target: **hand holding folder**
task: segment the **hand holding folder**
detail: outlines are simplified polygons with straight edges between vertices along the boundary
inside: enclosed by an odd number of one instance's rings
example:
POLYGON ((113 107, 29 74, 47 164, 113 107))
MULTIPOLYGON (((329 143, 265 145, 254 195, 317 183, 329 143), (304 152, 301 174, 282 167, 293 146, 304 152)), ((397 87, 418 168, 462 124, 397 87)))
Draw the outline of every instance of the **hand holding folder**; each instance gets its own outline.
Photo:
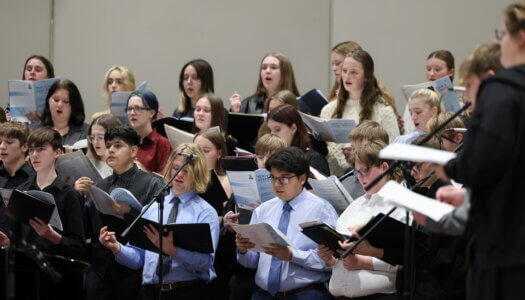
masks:
MULTIPOLYGON (((211 236, 210 225, 206 223, 198 223, 194 224, 166 224, 162 226, 162 235, 166 237, 169 232, 173 232, 173 245, 190 251, 194 251, 204 253, 213 253, 214 250, 211 236)), ((148 219, 140 218, 130 231, 128 240, 131 245, 154 252, 158 252, 158 249, 147 236, 144 230, 144 226, 151 225, 157 229, 160 225, 156 222, 148 219)))

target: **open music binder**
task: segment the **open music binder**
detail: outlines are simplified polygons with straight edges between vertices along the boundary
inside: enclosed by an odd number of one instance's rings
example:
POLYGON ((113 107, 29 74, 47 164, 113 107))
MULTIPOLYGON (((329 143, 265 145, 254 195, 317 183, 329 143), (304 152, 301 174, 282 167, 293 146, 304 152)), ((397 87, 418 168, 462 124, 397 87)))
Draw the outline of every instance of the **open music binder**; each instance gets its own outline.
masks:
MULTIPOLYGON (((214 251, 209 223, 179 224, 174 223, 163 225, 163 235, 167 236, 169 231, 173 231, 173 242, 175 246, 191 251, 194 251, 204 253, 213 253, 214 251)), ((143 227, 147 225, 152 225, 156 228, 160 227, 157 222, 143 218, 140 218, 131 230, 128 236, 128 241, 131 245, 154 252, 158 252, 158 248, 148 239, 143 230, 143 227)))

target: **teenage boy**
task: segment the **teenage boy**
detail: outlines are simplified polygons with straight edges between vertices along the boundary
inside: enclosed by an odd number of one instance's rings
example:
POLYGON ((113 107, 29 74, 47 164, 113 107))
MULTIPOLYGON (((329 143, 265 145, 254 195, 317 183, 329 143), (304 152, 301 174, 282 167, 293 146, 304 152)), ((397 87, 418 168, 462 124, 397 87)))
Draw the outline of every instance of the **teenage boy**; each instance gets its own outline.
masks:
MULTIPOLYGON (((92 202, 87 201, 88 220, 90 224, 88 229, 92 244, 92 254, 91 269, 86 278, 86 293, 87 299, 136 299, 141 286, 141 278, 142 270, 134 270, 126 267, 116 262, 113 254, 98 241, 99 233, 101 228, 106 225, 119 236, 128 225, 131 219, 129 207, 123 203, 114 206, 115 211, 125 217, 125 221, 112 216, 104 215, 97 211, 92 202)), ((143 205, 150 201, 155 193, 162 187, 162 179, 155 175, 140 170, 134 163, 141 137, 127 124, 107 129, 104 137, 107 150, 107 163, 113 170, 113 174, 98 183, 97 186, 108 193, 117 188, 124 188, 130 191, 143 205)), ((90 182, 84 184, 79 190, 86 190, 90 182)), ((119 242, 123 244, 127 242, 119 238, 119 242)))
MULTIPOLYGON (((347 148, 343 148, 343 152, 347 158, 348 162, 352 150, 363 144, 364 144, 370 141, 379 140, 388 145, 389 141, 388 132, 377 122, 369 120, 365 120, 350 132, 349 137, 351 144, 351 146, 347 148)), ((362 186, 359 182, 356 175, 353 174, 343 180, 343 184, 354 200, 361 197, 365 192, 362 186)), ((348 169, 345 173, 351 172, 348 169)))
MULTIPOLYGON (((83 258, 85 254, 84 239, 84 227, 81 195, 63 181, 57 174, 55 168, 56 159, 62 152, 62 138, 57 131, 47 128, 39 128, 30 134, 27 141, 30 161, 36 173, 27 181, 17 188, 23 191, 41 191, 50 194, 54 199, 63 230, 57 229, 37 218, 30 219, 29 226, 21 224, 19 234, 26 242, 36 245, 42 252, 55 255, 59 255, 69 258, 83 258)), ((82 275, 80 271, 76 273, 57 267, 62 276, 61 281, 56 284, 51 281, 48 276, 42 273, 37 275, 40 277, 36 286, 40 286, 39 291, 28 287, 32 285, 27 283, 32 280, 24 278, 32 276, 17 276, 25 279, 17 282, 24 284, 23 298, 34 298, 24 293, 40 293, 40 296, 46 295, 47 299, 72 299, 81 297, 82 281, 82 275)))
MULTIPOLYGON (((15 188, 28 180, 34 173, 33 169, 26 161, 26 154, 28 149, 27 144, 27 138, 29 134, 29 129, 26 124, 19 122, 6 122, 0 124, 0 158, 3 162, 0 166, 0 188, 11 189, 15 188)), ((9 222, 5 213, 4 205, 0 203, 0 246, 7 246, 10 242, 7 236, 4 232, 7 232, 9 228, 9 222)))
POLYGON ((271 299, 275 298, 290 299, 330 299, 330 295, 326 290, 323 283, 329 279, 330 273, 316 252, 317 244, 301 233, 299 223, 315 220, 323 220, 327 225, 335 226, 337 214, 331 205, 326 201, 310 193, 304 188, 309 172, 309 164, 304 152, 298 148, 290 147, 282 150, 274 154, 267 160, 265 165, 270 174, 273 190, 277 197, 263 203, 255 209, 251 219, 250 224, 265 222, 284 233, 290 241, 292 246, 278 246, 266 248, 264 253, 248 251, 255 246, 250 240, 238 234, 236 238, 236 243, 238 251, 237 259, 244 266, 253 269, 257 268, 255 280, 256 284, 256 289, 252 299, 271 299))

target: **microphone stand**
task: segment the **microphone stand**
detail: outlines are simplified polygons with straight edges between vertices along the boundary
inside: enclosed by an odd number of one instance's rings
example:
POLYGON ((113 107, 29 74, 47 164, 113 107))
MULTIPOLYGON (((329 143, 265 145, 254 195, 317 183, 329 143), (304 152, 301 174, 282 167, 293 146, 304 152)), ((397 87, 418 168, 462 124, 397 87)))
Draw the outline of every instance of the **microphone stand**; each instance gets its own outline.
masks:
MULTIPOLYGON (((471 104, 469 101, 464 106, 441 124, 434 129, 430 134, 417 143, 417 145, 421 145, 425 143, 442 130, 449 123, 455 118, 463 113, 471 104)), ((394 207, 366 232, 348 249, 342 253, 341 257, 345 257, 353 253, 353 252, 362 241, 381 223, 392 213, 397 209, 394 207)), ((389 167, 388 169, 383 172, 363 188, 365 191, 369 190, 382 180, 386 175, 390 174, 401 164, 401 160, 395 160, 389 167)), ((409 245, 410 241, 410 235, 408 232, 410 226, 409 221, 409 214, 407 209, 406 222, 407 229, 406 229, 405 252, 405 264, 410 260, 411 250, 409 245)), ((404 298, 411 299, 411 291, 407 290, 407 287, 414 286, 410 283, 405 281, 405 290, 403 294, 404 298)), ((408 272, 405 273, 405 278, 410 279, 414 277, 408 272)), ((430 175, 422 179, 423 183, 431 177, 434 174, 432 172, 430 175)), ((413 272, 412 266, 406 266, 409 271, 413 272)), ((412 189, 418 185, 416 184, 412 189)))
POLYGON ((159 208, 158 216, 159 220, 158 232, 159 236, 158 261, 158 266, 160 266, 161 270, 158 275, 159 279, 159 292, 158 299, 161 299, 162 293, 163 276, 162 267, 162 262, 163 254, 162 250, 163 244, 163 217, 164 203, 162 195, 169 190, 170 185, 173 181, 178 175, 190 162, 194 160, 193 154, 188 156, 181 154, 177 154, 184 156, 185 160, 181 167, 178 169, 168 182, 166 182, 162 188, 155 194, 149 203, 145 206, 137 217, 133 221, 123 232, 121 235, 121 238, 126 238, 130 231, 138 221, 150 207, 153 203, 158 202, 159 208))
MULTIPOLYGON (((17 237, 13 232, 9 231, 8 235, 12 245, 6 247, 6 254, 5 261, 6 259, 5 272, 6 276, 5 280, 6 294, 6 299, 16 299, 15 294, 16 290, 14 269, 15 267, 15 261, 14 256, 16 255, 12 249, 18 250, 26 254, 29 258, 35 262, 40 269, 42 271, 48 275, 54 283, 59 283, 62 278, 61 274, 57 271, 44 255, 34 244, 28 243, 24 240, 17 237)), ((39 293, 37 289, 37 294, 39 293)))

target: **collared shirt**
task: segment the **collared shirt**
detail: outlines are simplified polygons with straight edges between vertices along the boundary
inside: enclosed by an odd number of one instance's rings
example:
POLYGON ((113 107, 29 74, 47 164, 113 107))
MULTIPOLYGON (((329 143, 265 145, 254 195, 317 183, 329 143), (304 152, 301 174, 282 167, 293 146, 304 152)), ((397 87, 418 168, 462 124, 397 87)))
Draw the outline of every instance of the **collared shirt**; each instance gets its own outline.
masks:
MULTIPOLYGON (((287 291, 305 286, 314 283, 327 281, 330 275, 330 270, 325 267, 324 263, 317 254, 317 244, 302 233, 299 224, 308 221, 319 220, 331 226, 334 226, 337 218, 337 214, 333 207, 325 200, 303 189, 301 193, 289 202, 292 208, 286 235, 291 242, 292 250, 292 257, 291 261, 284 261, 282 265, 280 291, 287 291)), ((267 291, 268 277, 272 256, 264 253, 260 253, 248 251, 244 254, 238 253, 237 258, 240 264, 249 268, 257 268, 256 277, 256 284, 263 289, 267 291)), ((265 202, 255 209, 250 224, 255 224, 265 222, 277 229, 285 201, 276 197, 266 202, 265 202)))
POLYGON ((49 241, 37 235, 35 231, 28 226, 24 225, 27 228, 22 231, 27 233, 26 240, 31 243, 35 243, 42 251, 49 253, 62 255, 68 257, 73 257, 82 258, 84 255, 84 217, 82 209, 82 199, 81 195, 68 185, 58 176, 55 179, 50 185, 40 189, 36 182, 36 175, 34 175, 26 182, 17 188, 23 191, 34 190, 43 191, 51 194, 54 198, 58 212, 60 218, 63 226, 63 231, 55 230, 62 235, 62 239, 58 245, 53 244, 49 241))
MULTIPOLYGON (((176 255, 172 257, 170 270, 168 274, 164 276, 163 282, 168 283, 198 279, 210 281, 216 277, 215 271, 213 267, 215 253, 201 253, 177 247, 176 255)), ((175 223, 209 223, 212 237, 214 252, 217 247, 219 235, 219 227, 217 214, 211 206, 194 192, 186 192, 179 196, 180 202, 175 223)), ((121 251, 114 256, 118 262, 132 269, 139 269, 143 267, 143 284, 153 284, 158 283, 158 278, 156 274, 156 270, 159 254, 129 245, 121 245, 121 251)), ((167 220, 174 203, 174 195, 171 190, 169 195, 164 198, 164 204, 163 219, 167 220)), ((158 221, 158 204, 154 203, 145 213, 143 217, 154 221, 158 221)))
POLYGON ((411 144, 420 136, 426 134, 425 132, 421 131, 416 131, 409 133, 399 136, 395 139, 393 143, 400 143, 407 144, 411 144))
MULTIPOLYGON (((339 259, 333 269, 332 275, 330 279, 329 288, 330 293, 335 296, 357 297, 380 293, 394 293, 397 268, 377 258, 372 258, 372 261, 374 270, 354 270, 350 271, 345 268, 341 259, 339 259)), ((348 234, 348 227, 358 224, 366 224, 373 217, 379 213, 387 213, 393 206, 385 201, 383 198, 376 194, 369 197, 365 194, 350 204, 337 220, 336 230, 341 233, 348 234)), ((398 209, 389 216, 400 221, 405 221, 405 210, 398 209)))
MULTIPOLYGON (((111 273, 112 278, 117 278, 128 275, 131 270, 115 262, 112 253, 106 248, 100 244, 98 240, 100 229, 104 226, 108 226, 111 231, 115 231, 120 241, 125 243, 125 240, 120 240, 120 235, 124 229, 128 226, 128 222, 112 216, 104 215, 97 211, 95 206, 88 196, 87 206, 88 222, 88 234, 93 245, 93 257, 91 262, 92 270, 101 277, 105 277, 107 273, 111 273)), ((114 173, 101 181, 96 185, 109 194, 114 188, 124 188, 130 191, 137 199, 140 203, 144 205, 149 202, 163 185, 161 178, 153 174, 142 171, 135 164, 133 167, 121 174, 114 173)))
POLYGON ((148 135, 144 138, 139 146, 139 149, 137 153, 137 158, 144 166, 147 170, 161 174, 164 168, 171 153, 172 149, 171 145, 167 138, 159 134, 154 130, 148 135))

